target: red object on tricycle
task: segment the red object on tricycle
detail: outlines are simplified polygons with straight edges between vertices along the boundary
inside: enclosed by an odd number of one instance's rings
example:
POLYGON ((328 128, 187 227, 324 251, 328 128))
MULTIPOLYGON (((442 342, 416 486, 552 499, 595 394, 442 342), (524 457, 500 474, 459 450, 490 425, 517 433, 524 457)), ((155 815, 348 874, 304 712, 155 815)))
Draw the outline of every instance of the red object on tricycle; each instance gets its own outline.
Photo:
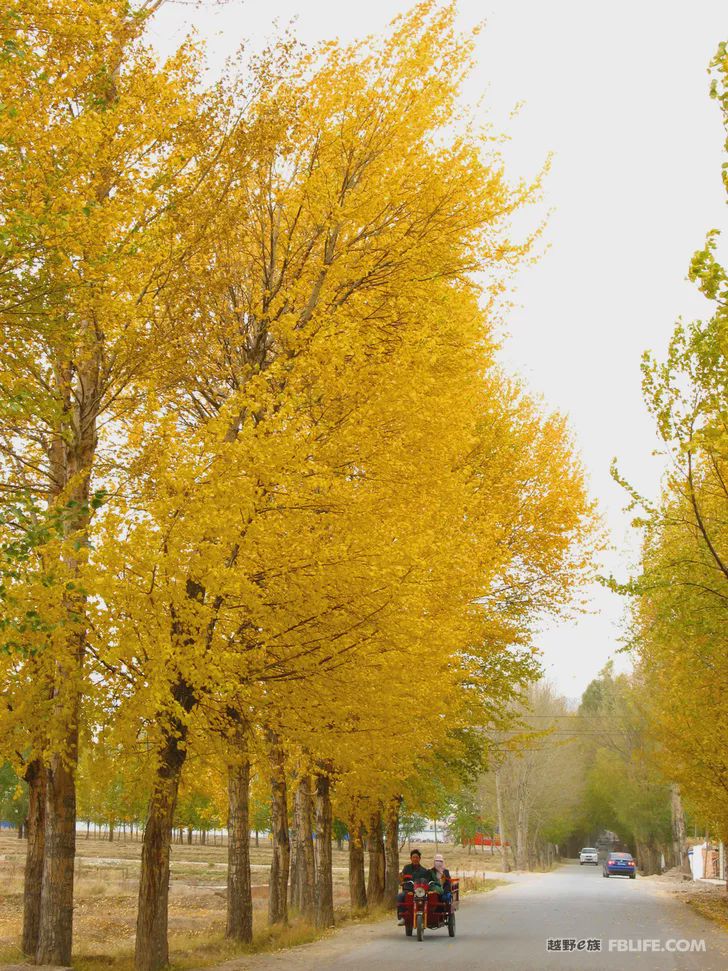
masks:
POLYGON ((416 932, 417 940, 422 942, 425 929, 432 930, 448 927, 449 937, 454 937, 456 923, 455 914, 459 904, 459 883, 457 879, 451 879, 449 892, 441 894, 432 888, 432 883, 416 882, 405 879, 402 884, 404 899, 400 905, 400 913, 404 920, 405 934, 410 937, 416 932))

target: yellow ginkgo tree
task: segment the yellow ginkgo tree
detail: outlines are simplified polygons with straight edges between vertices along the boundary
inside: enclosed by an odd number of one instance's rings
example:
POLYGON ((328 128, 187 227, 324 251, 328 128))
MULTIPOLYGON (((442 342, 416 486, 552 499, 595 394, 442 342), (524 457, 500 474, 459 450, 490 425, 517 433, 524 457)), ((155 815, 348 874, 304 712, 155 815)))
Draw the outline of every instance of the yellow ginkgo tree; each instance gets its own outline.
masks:
POLYGON ((53 540, 42 552, 46 574, 56 579, 43 598, 58 616, 44 647, 22 661, 23 672, 34 686, 43 731, 27 739, 28 777, 46 811, 30 821, 43 827, 43 838, 29 840, 24 948, 42 963, 69 964, 71 957, 75 823, 74 779, 83 696, 95 690, 87 678, 87 598, 93 587, 93 569, 87 570, 89 529, 107 471, 116 464, 117 424, 135 409, 135 383, 155 366, 171 307, 166 289, 172 273, 193 255, 206 224, 189 218, 195 194, 211 186, 230 120, 215 93, 200 95, 198 57, 186 44, 162 66, 142 38, 148 17, 160 3, 148 0, 136 6, 124 0, 74 0, 63 5, 47 0, 9 0, 0 16, 3 55, 0 59, 0 209, 3 215, 0 248, 0 302, 2 397, 1 447, 3 468, 14 489, 22 488, 53 527, 53 540))
POLYGON ((0 278, 0 313, 10 339, 4 347, 7 469, 15 483, 25 474, 33 501, 55 524, 41 544, 11 583, 15 621, 39 593, 45 626, 27 636, 2 671, 15 700, 0 715, 21 737, 47 788, 38 958, 70 962, 75 771, 80 723, 85 743, 145 764, 150 793, 142 852, 135 960, 137 971, 166 967, 170 844, 188 755, 208 745, 228 779, 230 831, 229 935, 247 941, 252 935, 247 828, 251 765, 270 786, 274 850, 269 918, 288 919, 291 802, 300 826, 294 849, 316 880, 309 913, 320 926, 332 922, 330 830, 334 806, 372 837, 386 820, 389 846, 374 858, 373 899, 398 865, 392 841, 400 798, 415 791, 411 762, 454 777, 476 732, 501 717, 514 692, 536 673, 528 636, 539 611, 560 609, 587 568, 592 513, 564 421, 541 411, 494 363, 499 294, 533 240, 511 241, 508 220, 539 187, 507 183, 499 156, 460 109, 460 89, 472 57, 473 39, 456 32, 454 5, 418 4, 381 39, 300 51, 284 40, 252 63, 248 76, 204 90, 194 49, 186 45, 161 68, 143 41, 152 4, 73 0, 74 30, 54 3, 16 3, 19 17, 1 21, 28 56, 0 64, 16 119, 17 171, 0 180, 0 195, 17 226, 19 271, 0 278), (423 684, 421 729, 402 740, 412 714, 401 707, 413 676, 423 684), (37 190, 28 221, 20 202, 20 172, 37 190), (21 691, 30 683, 42 718, 34 719, 21 691), (311 861, 313 820, 322 837, 311 861), (45 168, 53 174, 52 192, 40 185, 45 168))

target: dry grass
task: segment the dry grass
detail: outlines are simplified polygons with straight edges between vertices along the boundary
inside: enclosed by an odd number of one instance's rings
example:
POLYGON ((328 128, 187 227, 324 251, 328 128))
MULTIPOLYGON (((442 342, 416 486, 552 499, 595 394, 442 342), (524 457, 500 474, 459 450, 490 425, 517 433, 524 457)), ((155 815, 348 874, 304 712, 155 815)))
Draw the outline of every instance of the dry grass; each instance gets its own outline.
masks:
POLYGON ((690 907, 702 916, 716 923, 724 929, 728 931, 728 894, 724 888, 716 887, 716 893, 702 893, 686 896, 686 901, 690 907))
MULTIPOLYGON (((323 935, 301 921, 294 921, 288 927, 272 929, 260 925, 256 930, 254 943, 249 946, 239 945, 224 939, 224 921, 216 928, 190 930, 180 933, 171 932, 169 938, 172 971, 189 971, 189 969, 212 966, 237 956, 296 946, 313 941, 323 935)), ((74 971, 133 971, 133 941, 129 943, 97 942, 96 948, 88 938, 77 939, 73 963, 74 971)), ((22 962, 24 958, 17 946, 0 947, 0 962, 22 962)))
MULTIPOLYGON (((225 940, 225 888, 227 871, 225 846, 173 845, 169 917, 171 967, 177 971, 214 965, 239 955, 296 946, 316 939, 323 934, 294 916, 288 928, 269 928, 266 921, 267 900, 263 886, 267 880, 272 850, 266 845, 251 848, 253 883, 260 885, 260 893, 254 900, 254 944, 247 947, 225 940)), ((132 971, 134 935, 141 844, 135 841, 87 841, 79 834, 77 848, 74 967, 78 971, 132 971)), ((25 844, 12 835, 1 834, 0 845, 0 963, 24 960, 18 948, 22 919, 22 884, 25 844)), ((499 855, 440 845, 450 872, 460 874, 463 894, 491 890, 502 881, 490 879, 500 867, 499 855)), ((380 919, 384 910, 350 916, 348 904, 348 853, 333 849, 334 887, 337 925, 351 919, 358 922, 380 919)), ((429 864, 436 850, 433 844, 421 845, 425 864, 429 864)), ((409 854, 406 845, 402 852, 403 862, 409 854)))
POLYGON ((477 877, 460 878, 460 895, 462 896, 474 893, 479 893, 488 892, 499 886, 507 885, 508 881, 496 879, 477 877))

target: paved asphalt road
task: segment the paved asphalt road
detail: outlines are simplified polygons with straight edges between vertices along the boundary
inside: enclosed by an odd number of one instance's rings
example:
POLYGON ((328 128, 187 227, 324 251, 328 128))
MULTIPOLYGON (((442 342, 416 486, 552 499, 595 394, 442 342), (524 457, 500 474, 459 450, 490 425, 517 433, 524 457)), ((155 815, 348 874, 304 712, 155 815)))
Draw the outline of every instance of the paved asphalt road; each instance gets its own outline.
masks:
POLYGON ((518 875, 508 886, 464 899, 457 916, 457 936, 450 940, 445 929, 426 933, 422 944, 405 936, 403 927, 382 923, 355 928, 348 939, 346 931, 327 941, 300 948, 295 961, 283 954, 246 966, 255 969, 287 968, 308 971, 398 971, 411 967, 447 968, 451 971, 626 971, 722 971, 728 970, 728 933, 694 913, 685 903, 672 897, 658 882, 615 877, 604 879, 600 868, 570 864, 544 875, 518 875), (676 939, 706 941, 704 953, 609 950, 609 940, 630 939, 634 948, 643 940, 656 941, 663 946, 676 939), (560 953, 546 950, 548 938, 601 941, 601 951, 560 953))

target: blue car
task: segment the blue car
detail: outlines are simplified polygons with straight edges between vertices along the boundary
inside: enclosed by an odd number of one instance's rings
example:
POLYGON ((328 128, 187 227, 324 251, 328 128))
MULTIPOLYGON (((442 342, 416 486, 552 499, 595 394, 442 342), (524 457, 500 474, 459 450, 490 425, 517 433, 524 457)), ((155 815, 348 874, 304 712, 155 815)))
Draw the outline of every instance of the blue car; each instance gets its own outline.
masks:
POLYGON ((605 860, 603 864, 603 876, 607 878, 613 875, 618 875, 627 876, 631 879, 636 879, 636 864, 630 853, 611 852, 605 860))

